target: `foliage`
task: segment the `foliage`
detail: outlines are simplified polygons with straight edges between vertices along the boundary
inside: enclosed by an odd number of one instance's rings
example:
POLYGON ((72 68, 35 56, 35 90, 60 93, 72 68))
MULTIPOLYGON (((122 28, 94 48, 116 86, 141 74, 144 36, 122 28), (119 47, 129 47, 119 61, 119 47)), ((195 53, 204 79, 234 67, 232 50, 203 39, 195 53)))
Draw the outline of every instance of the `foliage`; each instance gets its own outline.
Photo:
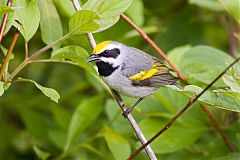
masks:
MULTIPOLYGON (((97 42, 112 39, 140 49, 160 58, 139 36, 133 28, 120 18, 120 13, 125 12, 139 26, 167 53, 169 58, 188 79, 191 84, 186 86, 180 82, 184 89, 169 87, 160 88, 155 94, 144 99, 133 112, 145 135, 149 139, 181 109, 187 102, 189 97, 193 97, 215 78, 219 73, 239 55, 239 43, 240 38, 239 27, 239 0, 221 0, 217 1, 211 0, 166 1, 142 0, 85 0, 79 1, 83 10, 75 12, 71 1, 61 0, 14 0, 13 7, 6 7, 6 0, 0 0, 0 7, 1 21, 4 13, 9 13, 9 17, 1 47, 0 59, 3 61, 17 27, 19 27, 22 38, 19 38, 4 73, 3 78, 0 82, 0 159, 68 159, 88 160, 93 159, 125 159, 141 145, 135 136, 129 123, 122 116, 118 105, 112 98, 106 85, 98 76, 94 65, 85 62, 85 58, 92 52, 86 34, 92 31, 97 42), (39 53, 39 55, 26 57, 24 46, 27 42, 29 54, 39 53), (49 50, 40 50, 46 45, 49 50), (229 42, 229 34, 233 40, 229 42)), ((230 70, 215 84, 199 98, 198 102, 206 104, 223 127, 224 132, 236 149, 237 153, 230 154, 222 139, 215 130, 197 103, 192 106, 175 124, 155 141, 151 144, 159 159, 235 159, 240 153, 240 127, 239 123, 240 101, 240 63, 230 70)), ((132 104, 137 100, 124 96, 124 100, 128 106, 132 104)), ((147 159, 146 153, 142 152, 136 159, 147 159)))

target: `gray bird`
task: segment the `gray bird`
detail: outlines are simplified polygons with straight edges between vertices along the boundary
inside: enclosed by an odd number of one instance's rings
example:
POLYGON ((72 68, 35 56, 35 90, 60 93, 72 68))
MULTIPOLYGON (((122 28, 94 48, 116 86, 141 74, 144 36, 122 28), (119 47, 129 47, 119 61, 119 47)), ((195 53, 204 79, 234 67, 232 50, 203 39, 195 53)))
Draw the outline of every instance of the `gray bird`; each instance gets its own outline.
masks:
POLYGON ((93 49, 93 54, 89 56, 86 60, 88 62, 95 62, 97 66, 99 74, 108 85, 114 90, 124 95, 139 98, 139 100, 132 106, 126 110, 123 114, 125 116, 132 111, 133 108, 145 97, 153 93, 161 86, 169 85, 173 85, 180 86, 176 83, 178 78, 174 76, 170 73, 171 69, 165 65, 162 61, 136 48, 130 47, 118 42, 112 41, 104 41, 96 46, 94 50, 93 49))

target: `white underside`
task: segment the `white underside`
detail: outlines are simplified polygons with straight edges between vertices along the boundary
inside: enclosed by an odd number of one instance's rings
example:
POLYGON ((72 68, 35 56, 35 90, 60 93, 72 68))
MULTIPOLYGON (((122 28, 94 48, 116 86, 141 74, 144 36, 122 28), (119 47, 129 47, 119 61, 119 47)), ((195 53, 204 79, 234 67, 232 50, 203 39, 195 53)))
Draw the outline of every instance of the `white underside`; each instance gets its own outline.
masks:
POLYGON ((133 86, 131 80, 130 80, 126 77, 124 75, 120 74, 120 72, 116 70, 111 75, 107 77, 103 77, 103 79, 110 87, 118 92, 127 96, 138 97, 145 97, 153 93, 158 88, 150 87, 145 87, 137 86, 133 86))

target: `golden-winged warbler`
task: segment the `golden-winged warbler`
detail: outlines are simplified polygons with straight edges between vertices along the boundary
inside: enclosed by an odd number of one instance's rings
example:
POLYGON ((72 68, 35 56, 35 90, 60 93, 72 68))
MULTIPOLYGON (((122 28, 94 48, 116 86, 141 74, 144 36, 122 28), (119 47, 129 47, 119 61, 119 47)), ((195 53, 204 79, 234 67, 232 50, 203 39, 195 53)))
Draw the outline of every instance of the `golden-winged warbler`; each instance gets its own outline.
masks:
POLYGON ((130 47, 118 42, 112 41, 104 41, 96 46, 94 50, 93 49, 93 54, 89 56, 86 60, 88 62, 95 62, 97 66, 99 75, 102 76, 103 80, 114 90, 124 95, 133 97, 140 98, 134 105, 127 110, 122 114, 125 116, 145 97, 153 93, 161 86, 170 85, 179 85, 175 82, 179 79, 170 73, 171 69, 165 65, 162 61, 136 48, 130 47))

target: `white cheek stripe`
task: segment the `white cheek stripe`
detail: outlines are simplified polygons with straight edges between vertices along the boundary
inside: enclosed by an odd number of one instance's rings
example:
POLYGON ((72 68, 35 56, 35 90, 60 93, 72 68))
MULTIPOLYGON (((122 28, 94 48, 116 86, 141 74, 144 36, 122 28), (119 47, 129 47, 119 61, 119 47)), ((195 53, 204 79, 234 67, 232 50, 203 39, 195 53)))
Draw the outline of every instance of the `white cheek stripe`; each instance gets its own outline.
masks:
POLYGON ((105 62, 109 62, 108 63, 113 65, 113 67, 116 67, 120 65, 120 63, 119 58, 114 59, 116 58, 106 57, 101 57, 100 59, 105 62))

